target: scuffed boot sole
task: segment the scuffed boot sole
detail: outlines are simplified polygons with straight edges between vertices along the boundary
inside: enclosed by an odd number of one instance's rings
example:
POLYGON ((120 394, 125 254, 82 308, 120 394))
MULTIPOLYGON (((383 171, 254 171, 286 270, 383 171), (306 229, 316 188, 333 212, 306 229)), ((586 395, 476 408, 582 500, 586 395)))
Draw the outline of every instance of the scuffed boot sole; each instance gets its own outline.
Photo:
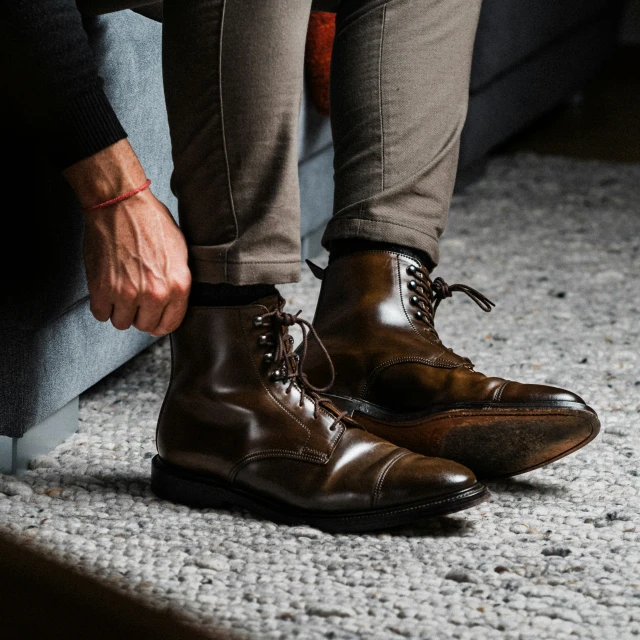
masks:
POLYGON ((454 513, 474 506, 487 500, 490 494, 485 486, 479 483, 465 490, 446 496, 441 496, 428 501, 360 512, 315 512, 296 508, 257 496, 207 477, 191 473, 165 462, 156 455, 152 461, 151 489, 158 497, 174 502, 200 508, 227 508, 235 506, 247 509, 263 517, 277 522, 294 525, 304 524, 329 532, 361 532, 401 526, 417 522, 432 517, 454 513))
POLYGON ((337 407, 346 411, 368 431, 397 445, 426 456, 439 457, 457 462, 471 469, 478 479, 485 481, 502 479, 522 474, 552 463, 580 449, 590 443, 599 433, 600 423, 595 412, 585 405, 566 402, 553 407, 505 405, 460 406, 445 410, 435 408, 431 411, 411 414, 392 412, 362 400, 327 394, 337 407))

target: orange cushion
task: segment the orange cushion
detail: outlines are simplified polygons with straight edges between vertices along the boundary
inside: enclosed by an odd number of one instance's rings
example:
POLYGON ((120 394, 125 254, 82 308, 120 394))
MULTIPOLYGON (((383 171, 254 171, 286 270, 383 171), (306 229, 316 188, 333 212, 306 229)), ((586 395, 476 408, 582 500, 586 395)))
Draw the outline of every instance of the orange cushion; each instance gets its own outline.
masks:
POLYGON ((305 67, 307 79, 310 85, 311 98, 318 111, 324 115, 329 115, 330 105, 329 95, 331 54, 335 32, 335 13, 312 11, 307 36, 305 56, 305 67))

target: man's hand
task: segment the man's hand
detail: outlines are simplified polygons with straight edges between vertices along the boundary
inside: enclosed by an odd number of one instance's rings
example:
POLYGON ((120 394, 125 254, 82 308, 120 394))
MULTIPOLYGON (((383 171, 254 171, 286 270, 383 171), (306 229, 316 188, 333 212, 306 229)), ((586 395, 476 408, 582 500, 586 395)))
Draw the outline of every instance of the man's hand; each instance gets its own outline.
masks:
POLYGON ((103 322, 110 319, 115 328, 122 330, 127 329, 132 325, 155 336, 161 336, 173 331, 180 325, 186 311, 191 278, 187 263, 187 249, 183 236, 165 206, 156 199, 150 191, 146 190, 129 199, 110 207, 86 214, 84 253, 88 285, 91 298, 91 310, 96 319, 103 322))
MULTIPOLYGON (((92 313, 100 321, 111 321, 116 329, 124 330, 132 326, 156 336, 162 336, 176 329, 180 324, 186 311, 191 280, 187 262, 187 249, 184 237, 165 206, 147 189, 121 202, 85 214, 84 256, 92 313)), ((89 207, 129 191, 145 182, 146 177, 133 151, 125 139, 72 166, 64 172, 84 207, 89 207)))

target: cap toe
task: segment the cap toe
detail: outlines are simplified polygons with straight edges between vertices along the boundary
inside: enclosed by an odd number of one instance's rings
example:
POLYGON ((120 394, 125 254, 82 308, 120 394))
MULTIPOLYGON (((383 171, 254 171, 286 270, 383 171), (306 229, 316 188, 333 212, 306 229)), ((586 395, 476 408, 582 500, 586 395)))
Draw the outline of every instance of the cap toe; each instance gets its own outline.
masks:
POLYGON ((576 394, 564 389, 546 385, 528 384, 524 384, 516 382, 508 382, 503 388, 499 398, 500 403, 529 403, 542 404, 575 403, 585 405, 584 400, 576 394))
POLYGON ((418 454, 406 451, 402 451, 391 460, 381 471, 378 478, 373 499, 373 505, 383 507, 389 505, 405 504, 457 494, 478 484, 476 478, 472 471, 460 464, 445 459, 422 456, 418 454))

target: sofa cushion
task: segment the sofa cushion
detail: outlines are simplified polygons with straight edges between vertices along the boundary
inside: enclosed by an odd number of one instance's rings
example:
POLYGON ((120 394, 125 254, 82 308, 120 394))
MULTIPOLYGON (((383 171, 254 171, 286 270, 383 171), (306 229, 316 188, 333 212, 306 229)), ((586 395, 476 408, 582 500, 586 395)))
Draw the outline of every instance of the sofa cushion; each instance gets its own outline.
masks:
MULTIPOLYGON (((22 252, 28 262, 24 269, 16 268, 8 293, 0 310, 0 326, 34 330, 60 316, 88 295, 82 259, 83 220, 72 192, 60 175, 41 155, 36 146, 30 148, 19 132, 8 129, 3 140, 13 150, 12 157, 30 157, 29 183, 21 191, 31 190, 32 195, 21 212, 23 220, 15 220, 19 228, 15 236, 28 238, 31 242, 32 252, 22 252)), ((167 205, 173 214, 177 213, 176 202, 170 190, 171 158, 169 134, 163 95, 161 60, 161 24, 128 10, 85 21, 92 47, 95 51, 100 73, 105 81, 105 90, 150 178, 155 195, 167 205)), ((2 180, 24 180, 25 171, 16 166, 15 175, 5 174, 2 180)))
POLYGON ((622 4, 617 0, 484 0, 481 12, 476 39, 472 66, 471 91, 477 91, 500 74, 517 65, 541 48, 568 32, 576 28, 617 4, 622 4))

